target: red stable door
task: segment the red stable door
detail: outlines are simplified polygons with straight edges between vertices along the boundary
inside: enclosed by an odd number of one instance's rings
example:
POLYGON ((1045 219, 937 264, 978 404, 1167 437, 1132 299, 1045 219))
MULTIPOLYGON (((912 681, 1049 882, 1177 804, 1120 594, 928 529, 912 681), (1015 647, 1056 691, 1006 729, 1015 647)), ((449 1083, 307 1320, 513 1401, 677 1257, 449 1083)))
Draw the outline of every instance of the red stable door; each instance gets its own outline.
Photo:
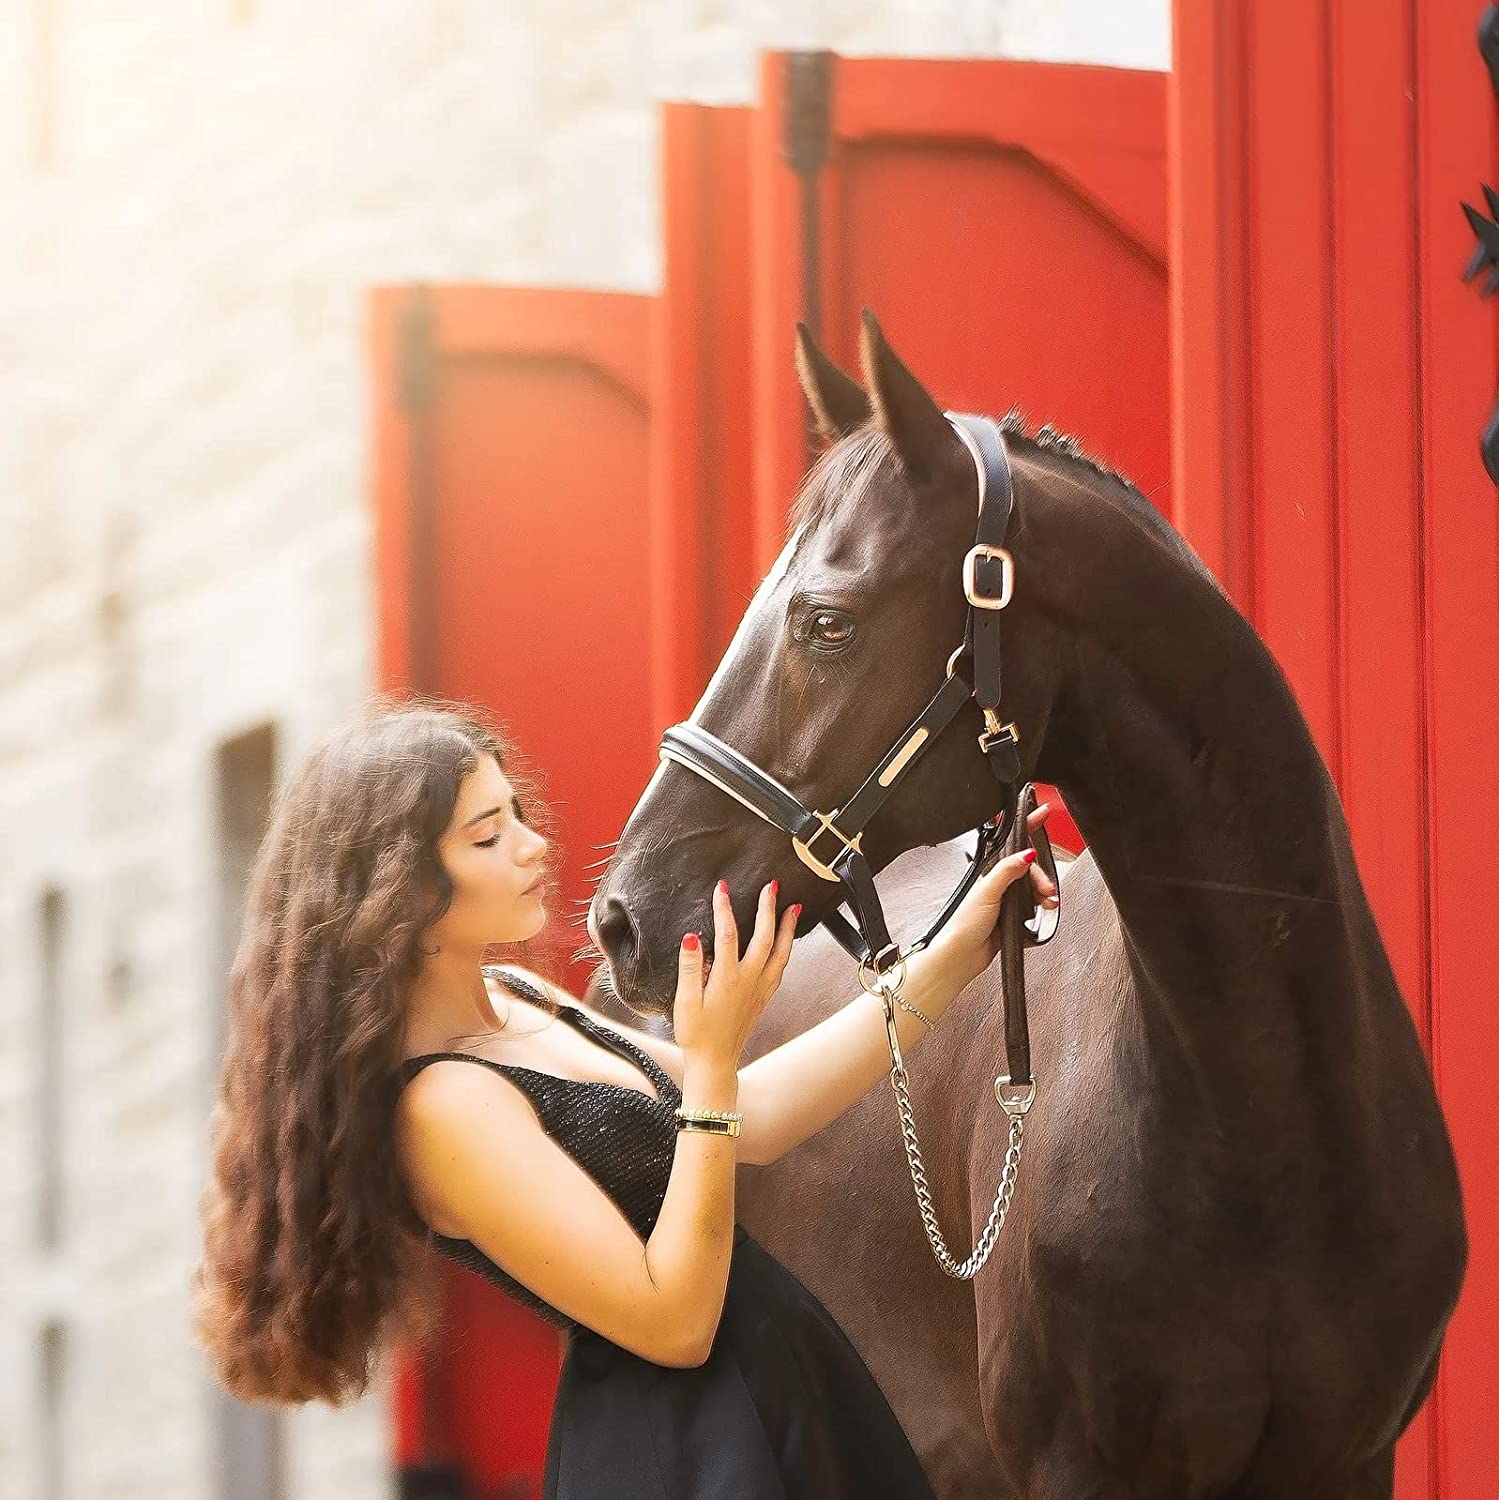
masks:
POLYGON ((1174 9, 1173 195, 1177 208, 1175 325, 1178 491, 1187 533, 1282 664, 1340 790, 1361 875, 1400 986, 1425 1042, 1458 1159, 1471 1247, 1466 1282, 1446 1338, 1436 1391, 1396 1449, 1398 1500, 1486 1500, 1498 1491, 1493 1472, 1499 1445, 1499 1154, 1491 1104, 1496 1067, 1492 849, 1499 805, 1499 507, 1479 449, 1499 388, 1499 325, 1494 307, 1460 279, 1476 243, 1460 208, 1499 179, 1499 104, 1474 36, 1483 7, 1463 0, 1367 0, 1356 6, 1325 0, 1179 0, 1174 9))
MULTIPOLYGON (((647 364, 650 303, 630 295, 477 287, 382 290, 372 298, 372 327, 379 680, 382 687, 483 703, 507 724, 555 817, 563 854, 561 886, 548 929, 538 944, 577 993, 586 975, 564 962, 586 937, 574 925, 590 892, 586 868, 618 832, 656 760, 649 713, 647 364)), ((397 1374, 397 1457, 404 1489, 434 1495, 537 1496, 561 1350, 556 1330, 479 1278, 454 1266, 447 1283, 451 1339, 425 1367, 407 1359, 397 1374)))

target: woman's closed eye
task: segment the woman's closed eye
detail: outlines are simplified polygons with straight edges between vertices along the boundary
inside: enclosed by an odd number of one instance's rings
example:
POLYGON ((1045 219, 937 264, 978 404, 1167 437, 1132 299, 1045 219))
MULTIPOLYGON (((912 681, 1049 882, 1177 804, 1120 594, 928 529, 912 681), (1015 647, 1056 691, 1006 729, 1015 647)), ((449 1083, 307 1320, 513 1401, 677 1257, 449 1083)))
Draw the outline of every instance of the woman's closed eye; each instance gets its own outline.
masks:
MULTIPOLYGON (((527 821, 521 804, 517 798, 512 804, 513 815, 516 822, 523 824, 527 821)), ((499 841, 500 835, 498 830, 488 839, 475 841, 475 847, 491 847, 499 841)))

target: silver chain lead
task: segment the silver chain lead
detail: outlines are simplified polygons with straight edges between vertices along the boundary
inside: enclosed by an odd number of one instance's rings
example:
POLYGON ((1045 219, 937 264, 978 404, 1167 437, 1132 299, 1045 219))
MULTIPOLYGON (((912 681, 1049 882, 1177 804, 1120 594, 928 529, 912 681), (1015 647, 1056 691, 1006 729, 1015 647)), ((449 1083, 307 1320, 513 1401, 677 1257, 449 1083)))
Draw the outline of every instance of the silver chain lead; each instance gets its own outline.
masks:
POLYGON ((1008 1142, 997 1193, 987 1221, 971 1255, 959 1263, 948 1248, 939 1225, 928 1186, 908 1088, 908 1076, 899 1044, 892 1001, 901 1002, 899 980, 894 984, 882 984, 870 991, 880 998, 885 1011, 888 1038, 892 1056, 891 1082, 895 1093, 909 1167, 924 1228, 935 1257, 944 1272, 956 1279, 972 1279, 987 1261, 1004 1226, 1016 1184, 1024 1133, 1024 1113, 1034 1095, 1033 1087, 1021 1106, 1012 1107, 999 1098, 1009 1117, 1008 1142))

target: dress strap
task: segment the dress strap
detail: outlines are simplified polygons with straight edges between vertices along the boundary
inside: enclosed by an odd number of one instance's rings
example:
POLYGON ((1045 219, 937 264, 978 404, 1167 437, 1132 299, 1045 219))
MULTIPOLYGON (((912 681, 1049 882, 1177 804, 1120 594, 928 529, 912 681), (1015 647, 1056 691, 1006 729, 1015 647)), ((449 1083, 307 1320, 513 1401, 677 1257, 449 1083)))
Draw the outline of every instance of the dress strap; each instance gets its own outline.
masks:
MULTIPOLYGON (((599 1021, 577 1006, 563 1002, 556 1002, 563 1017, 573 1026, 634 1063, 651 1079, 661 1100, 677 1097, 678 1085, 653 1056, 631 1040, 599 1021)), ((554 1002, 522 976, 514 974, 498 965, 486 965, 486 972, 492 972, 505 984, 515 989, 522 997, 543 1005, 554 1002)))
POLYGON ((677 1089, 675 1081, 652 1055, 628 1038, 608 1027, 577 1007, 564 1005, 563 1012, 573 1024, 637 1064, 653 1080, 662 1101, 675 1096, 677 1089))
POLYGON ((463 1060, 478 1063, 503 1073, 510 1072, 512 1066, 472 1053, 457 1051, 439 1051, 420 1055, 404 1060, 401 1065, 402 1085, 406 1083, 430 1063, 440 1060, 463 1060))
POLYGON ((526 999, 543 1006, 555 1003, 552 998, 545 993, 532 981, 497 964, 488 964, 483 966, 483 972, 497 977, 507 986, 526 999))

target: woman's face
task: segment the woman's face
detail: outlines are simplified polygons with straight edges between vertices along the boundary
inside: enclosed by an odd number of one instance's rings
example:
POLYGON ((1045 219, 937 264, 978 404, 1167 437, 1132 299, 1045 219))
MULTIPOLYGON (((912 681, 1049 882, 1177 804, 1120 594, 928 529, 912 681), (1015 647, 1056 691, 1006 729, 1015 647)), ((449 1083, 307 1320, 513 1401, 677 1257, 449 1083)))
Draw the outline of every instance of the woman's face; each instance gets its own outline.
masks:
POLYGON ((538 933, 547 919, 542 880, 547 841, 523 821, 525 809, 493 756, 482 756, 475 769, 462 780, 452 818, 438 844, 439 856, 454 888, 452 905, 432 930, 440 946, 479 948, 487 944, 522 942, 538 933))

